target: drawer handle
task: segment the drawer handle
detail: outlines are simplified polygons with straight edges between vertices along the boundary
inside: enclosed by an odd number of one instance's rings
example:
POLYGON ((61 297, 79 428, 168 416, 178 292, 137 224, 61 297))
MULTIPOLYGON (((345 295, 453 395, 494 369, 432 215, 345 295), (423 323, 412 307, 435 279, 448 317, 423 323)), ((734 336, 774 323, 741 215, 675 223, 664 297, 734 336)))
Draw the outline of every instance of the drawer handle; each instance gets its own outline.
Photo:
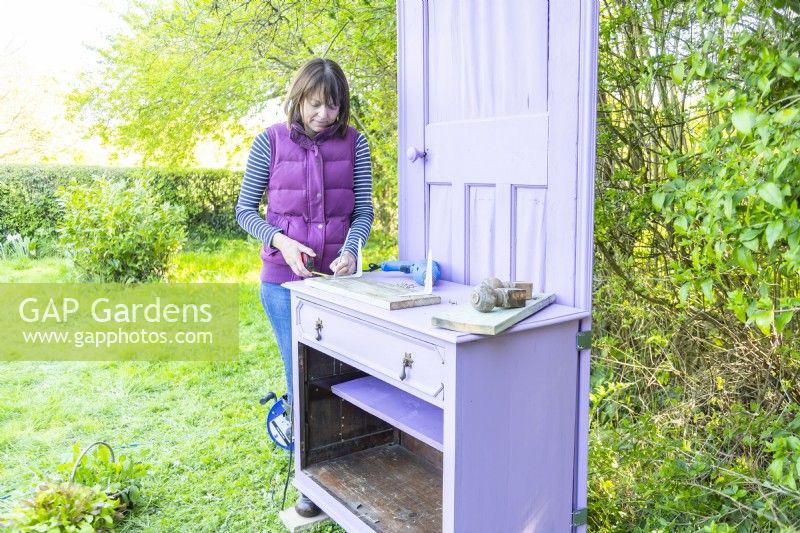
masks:
POLYGON ((323 327, 323 323, 321 318, 318 318, 315 325, 316 332, 316 336, 315 337, 317 341, 320 341, 322 337, 321 336, 321 331, 323 327))
POLYGON ((402 381, 406 379, 407 375, 406 368, 412 368, 413 364, 413 360, 411 352, 406 352, 403 359, 402 364, 403 364, 401 372, 399 378, 402 381))

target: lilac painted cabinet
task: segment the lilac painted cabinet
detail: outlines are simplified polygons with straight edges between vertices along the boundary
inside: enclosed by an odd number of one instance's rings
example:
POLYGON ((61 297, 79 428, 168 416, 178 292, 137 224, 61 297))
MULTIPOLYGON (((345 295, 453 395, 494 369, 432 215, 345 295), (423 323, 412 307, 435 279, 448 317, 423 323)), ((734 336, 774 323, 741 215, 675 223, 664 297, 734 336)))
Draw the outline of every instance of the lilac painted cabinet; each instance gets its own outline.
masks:
MULTIPOLYGON (((429 248, 443 267, 444 280, 436 286, 442 305, 389 311, 325 292, 300 282, 287 284, 292 291, 297 447, 295 484, 347 531, 548 532, 585 530, 587 466, 589 353, 585 338, 590 328, 597 4, 589 0, 398 0, 400 252, 402 259, 421 259, 429 248), (499 335, 487 337, 433 328, 430 317, 453 302, 467 303, 472 285, 489 276, 534 282, 536 290, 556 293, 556 303, 499 335)), ((400 281, 399 274, 374 274, 377 280, 400 281)))

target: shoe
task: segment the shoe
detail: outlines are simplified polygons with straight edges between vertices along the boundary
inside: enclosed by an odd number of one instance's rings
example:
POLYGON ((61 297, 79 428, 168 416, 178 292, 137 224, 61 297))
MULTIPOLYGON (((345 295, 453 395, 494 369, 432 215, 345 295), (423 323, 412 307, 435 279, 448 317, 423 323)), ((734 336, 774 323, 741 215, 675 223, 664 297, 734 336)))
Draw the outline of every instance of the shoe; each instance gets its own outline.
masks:
POLYGON ((321 510, 316 504, 303 494, 302 493, 295 504, 295 509, 298 514, 303 517, 308 518, 316 516, 320 514, 321 510))

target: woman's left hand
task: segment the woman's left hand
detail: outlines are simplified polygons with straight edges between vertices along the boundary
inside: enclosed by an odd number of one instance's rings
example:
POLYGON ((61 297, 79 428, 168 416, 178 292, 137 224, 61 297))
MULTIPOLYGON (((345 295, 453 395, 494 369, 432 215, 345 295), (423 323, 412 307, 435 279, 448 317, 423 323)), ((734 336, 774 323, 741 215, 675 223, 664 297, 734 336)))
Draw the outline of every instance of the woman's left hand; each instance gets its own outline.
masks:
POLYGON ((356 260, 352 253, 348 251, 345 251, 329 265, 335 276, 351 275, 355 273, 356 269, 356 260))

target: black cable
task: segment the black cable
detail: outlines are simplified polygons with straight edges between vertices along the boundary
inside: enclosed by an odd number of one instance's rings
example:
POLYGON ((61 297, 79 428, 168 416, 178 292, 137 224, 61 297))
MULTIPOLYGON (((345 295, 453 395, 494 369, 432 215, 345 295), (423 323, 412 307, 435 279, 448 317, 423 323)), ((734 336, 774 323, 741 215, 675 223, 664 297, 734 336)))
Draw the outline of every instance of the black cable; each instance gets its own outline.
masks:
POLYGON ((286 477, 281 505, 281 509, 282 511, 285 507, 288 485, 292 470, 293 462, 292 463, 293 455, 293 443, 289 451, 289 459, 286 477))
MULTIPOLYGON (((294 432, 293 423, 294 421, 292 416, 290 428, 291 428, 292 440, 291 442, 276 424, 274 428, 284 440, 290 444, 289 449, 289 458, 283 492, 282 501, 280 506, 280 510, 284 510, 287 494, 289 481, 291 476, 293 464, 293 447, 294 432)), ((285 396, 279 399, 274 392, 271 392, 260 400, 260 404, 264 405, 271 400, 280 401, 284 401, 285 396)), ((269 412, 267 413, 267 420, 268 420, 269 412)), ((269 420, 266 425, 269 426, 269 420)), ((272 500, 274 501, 274 494, 272 500)))
MULTIPOLYGON (((295 431, 294 430, 294 413, 290 408, 288 414, 291 414, 290 423, 290 431, 292 436, 291 439, 285 439, 289 446, 289 458, 281 505, 280 509, 284 511, 287 494, 288 486, 293 467, 293 455, 295 431)), ((285 395, 277 401, 284 401, 285 395)), ((288 398, 284 406, 288 405, 288 398)), ((287 414, 285 409, 284 414, 287 414)))
POLYGON ((284 486, 283 495, 281 505, 281 510, 285 509, 285 504, 286 500, 288 485, 292 470, 293 466, 293 459, 294 439, 295 435, 294 426, 294 414, 291 410, 291 421, 290 426, 292 438, 289 444, 289 458, 286 479, 284 486))

